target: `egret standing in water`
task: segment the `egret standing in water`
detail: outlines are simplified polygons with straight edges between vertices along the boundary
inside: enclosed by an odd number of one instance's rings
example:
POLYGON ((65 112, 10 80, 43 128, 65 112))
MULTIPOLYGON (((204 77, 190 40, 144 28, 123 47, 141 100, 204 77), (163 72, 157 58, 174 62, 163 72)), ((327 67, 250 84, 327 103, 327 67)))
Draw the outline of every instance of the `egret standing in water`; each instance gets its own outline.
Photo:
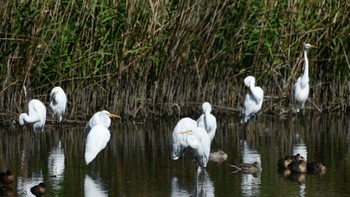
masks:
POLYGON ((249 88, 248 92, 245 96, 243 107, 241 123, 247 123, 249 119, 257 113, 261 108, 263 103, 264 92, 261 87, 255 86, 255 79, 253 76, 249 76, 244 79, 244 82, 245 86, 249 88))
POLYGON ((44 104, 40 101, 36 99, 32 99, 28 104, 28 114, 26 113, 21 113, 19 117, 19 124, 22 125, 27 124, 25 123, 31 124, 34 132, 42 132, 46 121, 46 108, 44 104))
POLYGON ((205 168, 209 160, 211 141, 207 132, 204 128, 197 126, 197 122, 190 118, 182 118, 177 124, 174 129, 172 134, 171 145, 171 158, 176 161, 182 154, 186 148, 191 148, 196 159, 198 165, 205 168))
POLYGON ((67 97, 65 93, 62 88, 57 86, 52 89, 50 93, 50 106, 54 114, 55 120, 60 123, 62 120, 66 110, 67 104, 67 97))
POLYGON ((302 76, 298 78, 296 82, 293 87, 292 96, 293 106, 297 113, 298 111, 299 113, 300 109, 304 108, 305 103, 308 98, 309 92, 309 69, 308 71, 309 64, 307 56, 307 52, 309 48, 316 48, 315 46, 308 44, 304 44, 304 72, 302 76))
POLYGON ((211 141, 214 139, 217 127, 217 124, 215 116, 211 114, 212 108, 210 104, 211 103, 205 102, 202 105, 203 112, 204 112, 197 121, 197 125, 200 127, 204 128, 207 132, 211 141))
POLYGON ((111 123, 110 117, 115 117, 120 118, 120 116, 111 113, 107 111, 103 110, 94 114, 92 118, 90 120, 88 124, 90 130, 88 134, 86 139, 85 150, 85 161, 87 165, 96 157, 99 152, 105 148, 110 139, 110 132, 108 129, 111 123))

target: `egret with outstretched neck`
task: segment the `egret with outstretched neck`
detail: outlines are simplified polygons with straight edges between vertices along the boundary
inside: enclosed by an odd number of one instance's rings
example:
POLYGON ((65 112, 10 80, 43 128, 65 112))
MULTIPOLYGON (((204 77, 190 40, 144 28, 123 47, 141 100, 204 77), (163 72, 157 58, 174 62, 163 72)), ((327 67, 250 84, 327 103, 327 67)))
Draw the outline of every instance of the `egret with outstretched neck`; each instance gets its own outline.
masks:
POLYGON ((310 44, 304 44, 304 72, 302 76, 298 78, 296 82, 293 87, 292 95, 293 107, 297 113, 298 112, 304 108, 305 103, 308 98, 309 92, 309 63, 308 59, 307 54, 308 49, 312 48, 316 48, 316 47, 310 44))

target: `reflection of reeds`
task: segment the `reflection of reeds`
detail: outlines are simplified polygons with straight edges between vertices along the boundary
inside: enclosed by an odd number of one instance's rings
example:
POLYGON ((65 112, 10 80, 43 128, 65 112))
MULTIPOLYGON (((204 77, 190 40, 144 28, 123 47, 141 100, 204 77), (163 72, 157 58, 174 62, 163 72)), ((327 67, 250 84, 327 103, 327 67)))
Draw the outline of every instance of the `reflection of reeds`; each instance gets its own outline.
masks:
MULTIPOLYGON (((349 1, 341 1, 332 3, 295 1, 291 2, 239 1, 142 1, 64 1, 7 1, 0 4, 1 19, 0 28, 1 51, 0 66, 1 91, 0 104, 1 113, 15 117, 30 98, 38 98, 47 102, 49 90, 56 85, 61 85, 69 95, 69 118, 84 117, 104 107, 131 116, 144 116, 149 113, 160 115, 178 113, 178 107, 182 108, 192 102, 197 103, 188 107, 195 108, 205 100, 222 107, 228 112, 239 109, 243 95, 240 90, 242 79, 248 74, 256 76, 259 82, 266 91, 265 111, 284 111, 289 108, 289 97, 291 86, 302 69, 302 45, 305 41, 318 45, 318 49, 310 53, 310 66, 311 87, 310 100, 305 107, 332 110, 345 110, 348 100, 349 55, 346 49, 349 48, 348 13, 350 6, 349 1)), ((189 112, 185 108, 181 113, 189 112)))

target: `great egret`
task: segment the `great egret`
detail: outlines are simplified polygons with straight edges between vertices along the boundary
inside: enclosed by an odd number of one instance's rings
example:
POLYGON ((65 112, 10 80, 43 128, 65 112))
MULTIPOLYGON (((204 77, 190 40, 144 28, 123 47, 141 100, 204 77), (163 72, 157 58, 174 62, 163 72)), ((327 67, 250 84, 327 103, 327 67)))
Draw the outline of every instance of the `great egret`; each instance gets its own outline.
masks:
POLYGON ((10 170, 8 170, 5 172, 0 173, 0 182, 5 186, 10 184, 13 183, 13 182, 15 178, 13 174, 12 174, 10 170))
POLYGON ((264 92, 261 87, 255 86, 255 79, 253 76, 249 76, 244 79, 244 82, 245 86, 249 88, 248 92, 245 96, 243 107, 241 123, 247 123, 249 119, 253 116, 261 109, 263 101, 264 93, 264 92))
POLYGON ((315 46, 308 44, 304 44, 304 72, 302 76, 298 78, 296 82, 293 87, 293 88, 292 96, 293 106, 297 113, 300 109, 304 108, 305 103, 308 98, 309 92, 309 69, 308 71, 309 64, 307 56, 307 53, 308 49, 312 48, 316 48, 315 46))
POLYGON ((121 118, 121 117, 115 114, 113 114, 105 110, 101 110, 103 111, 96 112, 90 119, 86 126, 86 130, 89 131, 94 126, 99 124, 105 126, 103 127, 109 128, 111 124, 110 116, 111 117, 121 118))
POLYGON ((205 168, 207 165, 209 159, 211 142, 209 136, 207 132, 204 128, 197 126, 197 122, 190 118, 182 118, 177 124, 174 129, 172 134, 171 145, 171 158, 176 161, 182 154, 187 147, 191 148, 195 157, 197 161, 197 164, 205 168))
POLYGON ((212 141, 215 136, 216 131, 217 127, 217 124, 215 116, 211 114, 212 108, 210 104, 211 103, 205 102, 202 105, 203 113, 197 121, 197 125, 200 127, 204 128, 207 132, 211 141, 212 141))
POLYGON ((190 118, 186 117, 187 118, 183 118, 179 121, 178 122, 173 130, 172 134, 171 143, 171 157, 173 160, 177 160, 182 154, 187 147, 189 146, 186 139, 188 135, 181 134, 180 132, 187 130, 191 130, 197 128, 197 122, 194 120, 190 118))
POLYGON ((231 173, 241 172, 246 173, 257 174, 261 172, 262 171, 261 164, 258 162, 256 161, 252 163, 242 163, 238 165, 233 165, 233 164, 230 166, 235 168, 235 170, 231 173))
POLYGON ((278 167, 281 169, 287 169, 289 164, 294 161, 305 160, 303 156, 301 156, 298 152, 298 154, 291 156, 285 156, 284 158, 280 158, 278 161, 278 167))
POLYGON ((62 88, 57 86, 52 89, 50 93, 50 103, 49 105, 54 113, 55 119, 57 122, 61 122, 65 113, 67 104, 67 97, 65 93, 62 88))
POLYGON ((46 192, 45 185, 42 181, 41 183, 40 183, 37 185, 33 186, 30 190, 32 194, 38 197, 43 196, 45 193, 46 192))
POLYGON ((19 119, 19 123, 20 125, 24 125, 26 123, 31 124, 34 132, 42 132, 45 124, 46 118, 46 108, 44 104, 40 101, 36 99, 32 99, 28 104, 28 114, 24 113, 20 114, 19 119))
POLYGON ((85 150, 85 161, 87 165, 96 157, 99 152, 105 148, 110 139, 110 132, 108 129, 111 123, 110 117, 116 117, 120 118, 120 116, 111 113, 105 110, 104 110, 94 114, 87 125, 90 129, 86 139, 85 150))

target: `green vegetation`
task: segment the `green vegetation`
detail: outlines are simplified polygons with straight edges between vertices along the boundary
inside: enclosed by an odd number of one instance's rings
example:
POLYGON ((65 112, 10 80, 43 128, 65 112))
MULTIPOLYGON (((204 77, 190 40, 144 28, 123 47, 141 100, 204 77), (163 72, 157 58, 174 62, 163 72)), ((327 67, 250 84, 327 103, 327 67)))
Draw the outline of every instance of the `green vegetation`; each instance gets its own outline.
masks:
POLYGON ((216 112, 236 113, 240 109, 245 91, 242 87, 243 78, 248 75, 256 75, 257 83, 265 90, 266 100, 263 107, 265 112, 283 113, 290 110, 289 99, 292 85, 302 71, 303 60, 302 51, 304 41, 319 46, 309 53, 311 86, 310 97, 306 107, 315 109, 344 111, 349 102, 349 81, 350 71, 349 54, 350 44, 349 17, 350 3, 346 1, 312 1, 298 0, 293 2, 283 1, 193 1, 162 1, 158 0, 140 1, 97 1, 67 0, 47 1, 13 1, 5 0, 0 5, 0 76, 1 80, 0 95, 1 113, 15 117, 25 108, 28 99, 37 98, 48 104, 48 94, 55 85, 59 85, 67 92, 69 100, 69 119, 75 119, 87 116, 103 108, 113 112, 135 117, 172 114, 183 115, 199 109, 199 105, 205 100, 212 103, 216 112))

